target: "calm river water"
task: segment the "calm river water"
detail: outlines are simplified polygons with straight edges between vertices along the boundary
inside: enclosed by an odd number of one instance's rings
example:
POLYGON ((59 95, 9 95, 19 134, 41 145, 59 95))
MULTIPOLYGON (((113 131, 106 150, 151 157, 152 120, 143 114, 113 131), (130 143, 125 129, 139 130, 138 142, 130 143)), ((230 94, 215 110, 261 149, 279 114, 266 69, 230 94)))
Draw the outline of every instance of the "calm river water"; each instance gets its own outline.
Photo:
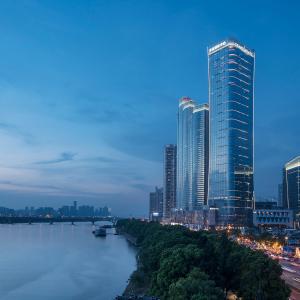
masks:
POLYGON ((82 224, 78 223, 74 226, 67 224, 57 224, 52 225, 46 224, 39 224, 29 225, 25 224, 9 225, 0 225, 0 300, 7 300, 97 300, 111 300, 118 294, 122 294, 130 275, 136 267, 135 254, 135 249, 131 247, 123 237, 109 234, 104 238, 95 238, 92 233, 93 225, 86 223, 82 224))

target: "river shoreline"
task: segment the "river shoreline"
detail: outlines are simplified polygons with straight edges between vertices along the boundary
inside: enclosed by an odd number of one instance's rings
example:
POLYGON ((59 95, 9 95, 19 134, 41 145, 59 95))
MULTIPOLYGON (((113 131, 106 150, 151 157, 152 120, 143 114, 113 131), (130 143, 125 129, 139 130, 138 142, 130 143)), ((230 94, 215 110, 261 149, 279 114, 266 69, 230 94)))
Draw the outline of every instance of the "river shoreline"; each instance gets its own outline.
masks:
MULTIPOLYGON (((139 252, 137 252, 136 259, 137 266, 135 271, 132 272, 128 280, 127 286, 123 292, 122 296, 125 297, 144 297, 149 287, 149 283, 145 275, 141 270, 141 266, 137 256, 139 252)), ((135 247, 137 251, 138 251, 139 247, 137 242, 137 238, 127 233, 120 230, 118 230, 118 234, 123 235, 126 239, 128 243, 135 247)))

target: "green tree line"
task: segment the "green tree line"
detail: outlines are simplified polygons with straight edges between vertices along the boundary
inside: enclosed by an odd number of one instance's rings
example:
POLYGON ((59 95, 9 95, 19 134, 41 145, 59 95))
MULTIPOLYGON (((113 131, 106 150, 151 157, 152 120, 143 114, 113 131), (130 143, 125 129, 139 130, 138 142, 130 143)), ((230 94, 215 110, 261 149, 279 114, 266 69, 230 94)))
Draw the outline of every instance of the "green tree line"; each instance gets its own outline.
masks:
POLYGON ((121 232, 125 232, 135 238, 139 247, 137 256, 138 262, 138 270, 132 275, 131 280, 138 285, 143 285, 147 287, 147 293, 158 297, 163 300, 214 300, 225 299, 226 291, 232 291, 244 300, 284 300, 289 298, 290 290, 280 277, 282 273, 280 265, 275 261, 266 256, 263 252, 251 250, 228 239, 225 233, 201 231, 191 231, 182 226, 163 226, 155 222, 145 222, 133 219, 118 220, 117 227, 121 232))

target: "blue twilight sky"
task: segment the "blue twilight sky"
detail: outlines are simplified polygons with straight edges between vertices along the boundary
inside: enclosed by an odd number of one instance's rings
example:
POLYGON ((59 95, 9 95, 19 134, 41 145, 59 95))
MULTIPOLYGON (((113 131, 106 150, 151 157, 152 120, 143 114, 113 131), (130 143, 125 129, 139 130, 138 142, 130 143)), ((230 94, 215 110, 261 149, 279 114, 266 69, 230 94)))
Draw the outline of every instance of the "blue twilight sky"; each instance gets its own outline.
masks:
POLYGON ((0 8, 0 206, 15 207, 70 204, 74 199, 82 204, 109 205, 116 214, 146 215, 148 206, 148 193, 156 185, 162 185, 162 159, 164 143, 176 143, 176 115, 178 98, 187 95, 200 102, 208 101, 206 47, 227 37, 235 37, 256 50, 255 115, 255 183, 256 195, 267 197, 277 195, 277 185, 281 178, 281 170, 284 163, 300 153, 300 93, 300 34, 299 15, 300 5, 298 1, 174 1, 157 1, 153 0, 119 1, 52 1, 21 1, 1 0, 0 8))

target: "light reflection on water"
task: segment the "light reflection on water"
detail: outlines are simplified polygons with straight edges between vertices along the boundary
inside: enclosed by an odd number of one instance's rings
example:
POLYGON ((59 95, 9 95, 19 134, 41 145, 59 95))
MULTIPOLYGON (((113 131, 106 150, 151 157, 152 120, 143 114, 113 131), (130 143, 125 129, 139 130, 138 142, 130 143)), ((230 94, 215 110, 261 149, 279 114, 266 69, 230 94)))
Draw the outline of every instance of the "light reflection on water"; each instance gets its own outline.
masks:
POLYGON ((53 225, 45 224, 39 224, 29 225, 25 224, 7 225, 0 225, 0 300, 70 300, 97 300, 110 300, 123 291, 126 286, 127 279, 136 267, 135 254, 135 249, 131 247, 123 237, 110 234, 105 238, 96 238, 92 235, 93 225, 86 223, 82 224, 78 223, 74 226, 67 223, 63 224, 58 223, 53 225))

